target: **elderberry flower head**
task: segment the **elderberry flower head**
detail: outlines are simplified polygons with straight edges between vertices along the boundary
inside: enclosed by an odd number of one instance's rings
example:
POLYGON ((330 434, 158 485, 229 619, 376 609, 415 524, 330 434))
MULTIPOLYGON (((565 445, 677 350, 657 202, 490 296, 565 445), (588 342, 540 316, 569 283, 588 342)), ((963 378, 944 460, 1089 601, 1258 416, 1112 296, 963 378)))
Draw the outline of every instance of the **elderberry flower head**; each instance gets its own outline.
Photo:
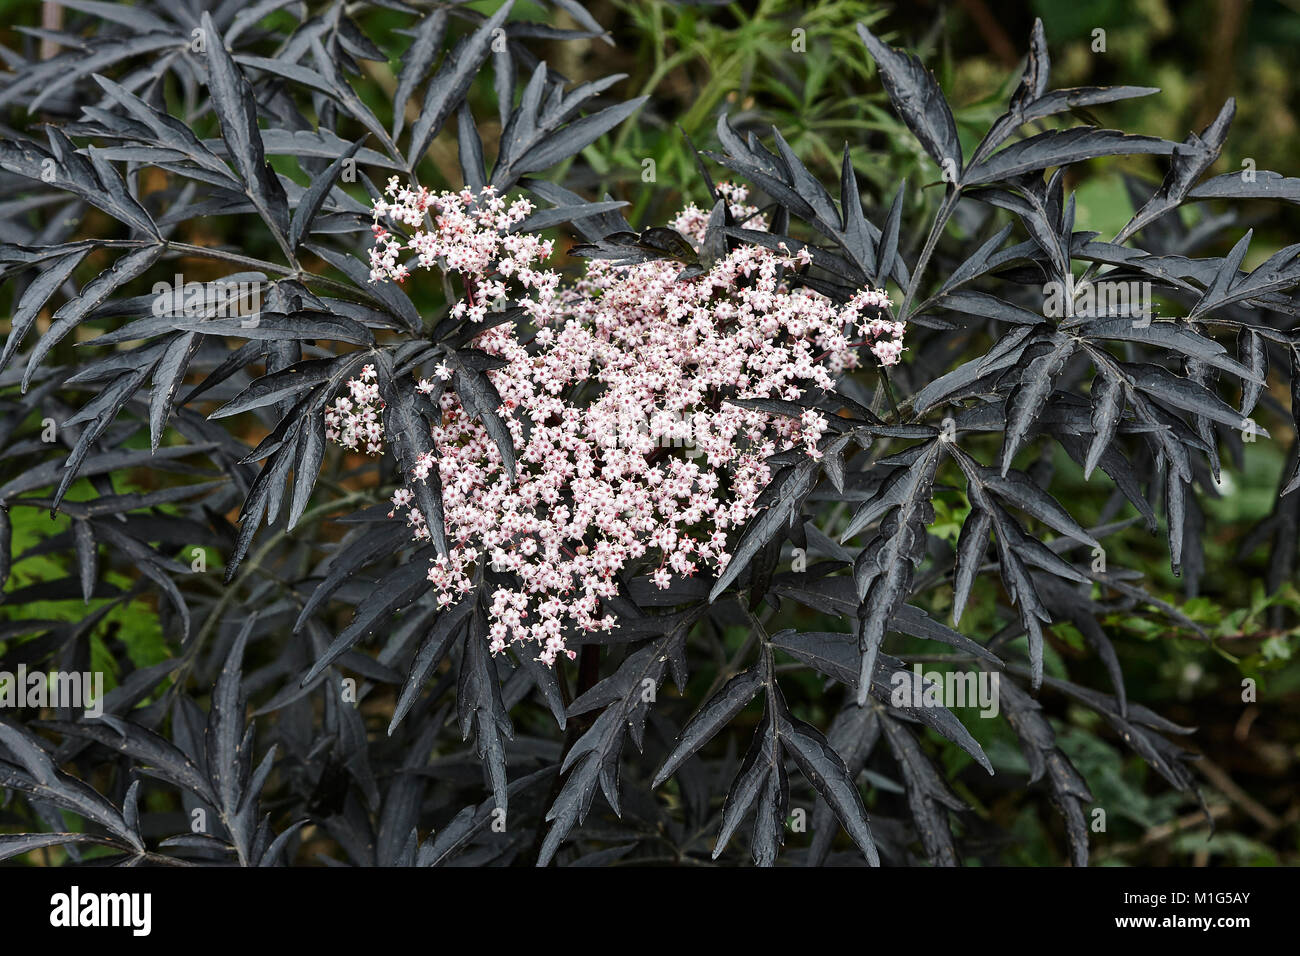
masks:
MULTIPOLYGON (((548 665, 560 654, 574 657, 566 638, 577 631, 609 630, 617 624, 601 603, 618 594, 618 574, 631 567, 665 590, 678 579, 724 570, 736 531, 756 513, 755 503, 772 476, 767 459, 797 446, 815 458, 831 420, 813 409, 796 419, 744 407, 728 399, 798 399, 811 389, 832 391, 840 374, 857 366, 865 348, 884 366, 899 361, 904 326, 885 317, 890 300, 882 290, 863 289, 842 305, 785 277, 809 261, 809 253, 742 245, 719 258, 703 276, 679 280, 680 265, 663 259, 625 266, 594 259, 577 282, 561 288, 559 273, 541 268, 552 252, 551 242, 508 231, 533 211, 526 199, 508 203, 490 189, 436 194, 402 187, 394 178, 377 204, 371 279, 403 281, 409 274, 401 258, 460 277, 466 296, 452 307, 453 316, 480 322, 491 308, 521 307, 530 322, 489 324, 470 344, 504 363, 486 373, 502 399, 498 413, 517 450, 516 480, 510 481, 495 441, 444 384, 452 375, 444 363, 416 388, 436 399, 442 420, 431 429, 433 451, 420 459, 408 479, 415 484, 438 472, 449 552, 433 561, 428 577, 442 607, 466 598, 479 562, 513 574, 516 584, 497 588, 489 601, 489 637, 494 653, 512 642, 533 648, 548 665), (380 220, 415 229, 404 242, 390 233, 380 220)), ((331 440, 369 450, 378 397, 372 366, 326 414, 331 440)), ((766 228, 743 187, 723 183, 718 189, 747 228, 766 228)), ((393 514, 404 513, 417 540, 430 537, 410 489, 393 495, 393 514)), ((709 214, 691 205, 670 224, 690 240, 701 241, 709 214)))

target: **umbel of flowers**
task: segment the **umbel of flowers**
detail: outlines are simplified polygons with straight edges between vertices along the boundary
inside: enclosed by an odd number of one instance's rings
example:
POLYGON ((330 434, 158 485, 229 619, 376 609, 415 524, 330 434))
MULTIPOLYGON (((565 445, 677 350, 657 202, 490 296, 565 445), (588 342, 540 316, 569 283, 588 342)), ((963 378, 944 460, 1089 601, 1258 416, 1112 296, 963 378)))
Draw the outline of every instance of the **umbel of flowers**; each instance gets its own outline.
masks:
MULTIPOLYGON (((433 452, 419 461, 410 481, 423 481, 436 468, 441 479, 449 553, 433 561, 428 577, 442 605, 452 605, 470 590, 477 562, 512 573, 518 586, 497 588, 489 604, 492 651, 514 642, 533 648, 547 664, 567 653, 565 633, 616 627, 600 600, 615 596, 618 572, 634 564, 662 589, 676 578, 725 568, 736 531, 755 513, 755 501, 771 477, 766 458, 797 446, 813 457, 828 422, 814 410, 797 419, 739 407, 727 398, 797 399, 809 388, 832 390, 840 374, 857 366, 862 345, 883 365, 895 364, 902 350, 903 324, 880 317, 890 301, 883 291, 863 289, 844 305, 782 278, 808 257, 749 245, 729 251, 699 277, 679 279, 680 264, 660 259, 628 266, 594 259, 578 282, 562 286, 560 273, 544 267, 553 250, 551 241, 509 231, 533 210, 527 199, 507 201, 490 190, 437 193, 403 187, 394 178, 375 208, 375 245, 370 252, 373 281, 408 279, 408 263, 458 276, 465 290, 452 315, 480 322, 493 308, 520 307, 527 321, 487 327, 471 344, 506 363, 487 373, 502 398, 498 412, 511 432, 517 455, 516 480, 510 481, 496 445, 451 392, 421 381, 420 389, 439 394, 442 422, 432 429, 433 452), (408 227, 408 238, 399 238, 386 227, 408 227)), ((374 372, 369 366, 327 412, 330 439, 375 454, 383 442, 374 372)), ((393 495, 394 514, 404 513, 417 540, 430 537, 409 488, 393 495)), ((749 228, 763 228, 742 187, 723 186, 734 216, 749 228)), ((702 241, 708 213, 690 205, 670 224, 684 236, 702 241)), ((447 381, 452 371, 440 364, 434 374, 447 381)))

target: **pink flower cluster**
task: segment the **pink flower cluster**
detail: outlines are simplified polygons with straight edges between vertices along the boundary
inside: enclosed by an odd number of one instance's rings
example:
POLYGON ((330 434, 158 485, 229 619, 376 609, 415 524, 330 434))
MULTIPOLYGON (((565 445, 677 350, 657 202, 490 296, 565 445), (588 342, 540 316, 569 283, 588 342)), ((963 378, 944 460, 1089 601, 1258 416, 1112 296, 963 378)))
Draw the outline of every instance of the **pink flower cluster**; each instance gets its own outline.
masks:
POLYGON ((384 432, 380 414, 383 404, 379 397, 376 372, 373 365, 365 365, 358 378, 350 380, 347 384, 350 397, 340 397, 324 412, 326 438, 351 450, 364 450, 368 455, 382 452, 384 432))
POLYGON ((399 185, 397 177, 390 178, 385 191, 394 201, 378 200, 374 207, 376 244, 370 251, 372 282, 391 278, 403 283, 410 271, 398 261, 404 249, 418 253, 418 266, 459 274, 466 282, 467 296, 453 305, 452 317, 482 322, 490 309, 504 310, 508 282, 515 281, 526 294, 515 303, 524 307, 529 315, 542 320, 549 316, 545 309, 554 298, 561 278, 556 271, 539 271, 532 266, 550 257, 553 243, 533 235, 508 233, 511 228, 522 222, 534 207, 525 199, 518 199, 509 205, 490 186, 477 196, 469 189, 432 195, 424 186, 414 190, 399 185), (418 228, 404 245, 380 223, 380 218, 418 228), (433 217, 433 229, 424 229, 427 217, 433 217))
MULTIPOLYGON (((644 573, 661 589, 677 578, 726 568, 730 536, 755 514, 754 502, 771 477, 766 458, 798 445, 814 456, 828 421, 813 410, 796 419, 739 407, 728 398, 798 399, 808 388, 833 389, 839 374, 858 365, 858 347, 868 346, 885 365, 898 361, 903 325, 880 317, 890 301, 883 291, 864 289, 843 307, 805 287, 786 282, 784 273, 806 262, 807 257, 750 245, 731 251, 702 276, 679 281, 680 264, 662 259, 627 267, 592 260, 580 280, 562 289, 559 273, 538 268, 551 252, 550 242, 506 232, 532 210, 526 199, 507 204, 490 190, 436 195, 399 188, 394 180, 376 215, 422 228, 431 209, 435 220, 403 244, 378 225, 371 260, 374 279, 407 277, 402 251, 416 252, 420 265, 459 274, 468 291, 458 313, 479 320, 495 302, 525 307, 534 332, 510 322, 484 330, 471 344, 507 363, 487 373, 503 399, 499 413, 510 431, 517 455, 516 480, 510 482, 495 444, 449 390, 439 396, 442 420, 432 431, 434 450, 410 478, 421 481, 436 467, 441 481, 449 554, 434 561, 428 575, 442 605, 452 605, 470 590, 478 562, 515 574, 519 586, 498 588, 490 604, 490 639, 494 653, 512 642, 539 648, 539 659, 552 664, 575 630, 611 629, 616 620, 601 609, 601 599, 617 595, 617 574, 626 569, 644 573)), ((754 229, 762 226, 741 187, 725 186, 733 214, 754 229)), ((698 243, 708 213, 692 205, 671 226, 698 243)), ((349 417, 362 404, 354 386, 352 403, 334 425, 339 441, 362 430, 349 417)), ((430 536, 417 509, 405 511, 419 540, 430 536)), ((394 514, 413 503, 405 487, 393 496, 394 514)))

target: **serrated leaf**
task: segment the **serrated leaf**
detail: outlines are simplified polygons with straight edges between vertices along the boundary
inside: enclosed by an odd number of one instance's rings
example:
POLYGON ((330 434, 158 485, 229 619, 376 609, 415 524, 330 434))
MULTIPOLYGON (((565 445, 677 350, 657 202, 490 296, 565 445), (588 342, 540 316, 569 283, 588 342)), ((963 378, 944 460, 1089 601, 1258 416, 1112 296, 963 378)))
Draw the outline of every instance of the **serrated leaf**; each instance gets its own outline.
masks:
POLYGON ((494 35, 509 15, 513 6, 513 0, 508 0, 469 37, 461 41, 444 59, 443 64, 428 84, 419 117, 412 126, 409 146, 406 157, 408 166, 414 168, 426 153, 432 141, 447 120, 463 101, 476 74, 490 52, 494 35))
POLYGON ((510 433, 500 415, 501 398, 488 376, 458 353, 453 352, 448 354, 448 363, 453 369, 451 385, 469 416, 481 423, 496 446, 510 482, 515 482, 516 461, 513 443, 510 433))
POLYGON ((701 748, 735 717, 739 714, 763 685, 763 678, 755 666, 732 678, 713 698, 708 701, 682 731, 676 746, 662 765, 651 784, 652 788, 657 788, 672 775, 683 762, 701 748))
POLYGON ((1155 137, 1126 134, 1117 130, 1077 127, 1064 130, 1053 130, 1038 134, 1004 148, 982 163, 967 170, 962 177, 963 186, 987 184, 1055 166, 1063 166, 1104 156, 1145 154, 1168 155, 1173 152, 1176 144, 1155 137))
POLYGON ((422 641, 412 662, 411 669, 396 706, 388 730, 390 736, 411 708, 424 685, 441 659, 448 653, 458 636, 462 625, 473 606, 472 596, 467 596, 456 604, 438 614, 432 627, 422 641))
POLYGON ((1118 426, 1124 407, 1124 385, 1118 378, 1099 375, 1093 386, 1091 421, 1093 432, 1084 466, 1084 478, 1089 478, 1109 446, 1118 426))
POLYGON ((830 806, 871 866, 880 865, 861 795, 848 773, 842 760, 821 734, 812 726, 787 715, 778 726, 781 742, 787 752, 792 756, 804 775, 830 806))
POLYGON ((212 104, 231 158, 244 181, 250 198, 267 224, 283 241, 289 232, 290 222, 286 195, 274 171, 267 162, 257 120, 257 107, 251 86, 227 51, 221 34, 216 28, 210 15, 205 11, 202 18, 202 27, 208 38, 205 53, 212 104))
POLYGON ((963 155, 953 116, 932 72, 923 66, 918 58, 884 44, 862 24, 857 24, 857 31, 878 66, 882 82, 894 107, 926 151, 940 168, 946 170, 952 165, 952 173, 961 174, 963 155))

